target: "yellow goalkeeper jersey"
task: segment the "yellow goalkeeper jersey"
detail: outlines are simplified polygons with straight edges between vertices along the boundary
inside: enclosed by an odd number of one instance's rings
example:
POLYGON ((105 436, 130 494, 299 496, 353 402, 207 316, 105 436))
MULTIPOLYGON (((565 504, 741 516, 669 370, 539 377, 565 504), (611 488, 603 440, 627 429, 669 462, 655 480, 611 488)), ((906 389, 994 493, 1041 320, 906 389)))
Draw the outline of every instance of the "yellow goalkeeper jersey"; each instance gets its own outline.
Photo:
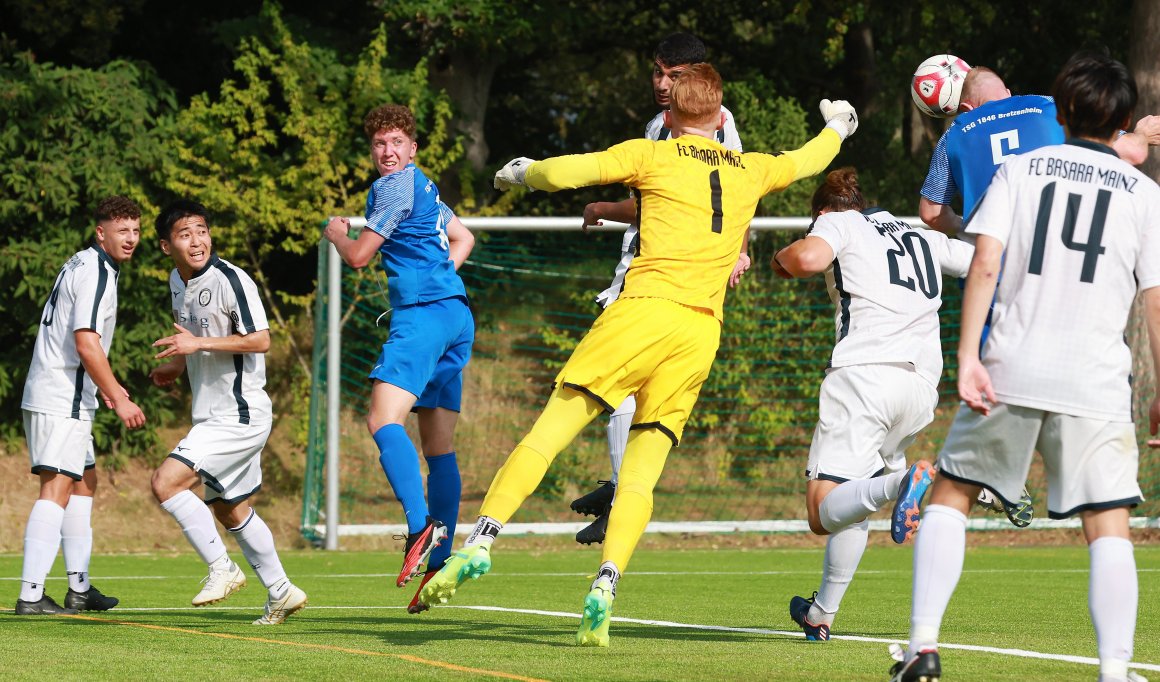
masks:
POLYGON ((720 321, 728 278, 738 258, 742 239, 754 215, 758 201, 766 194, 783 189, 797 179, 819 173, 836 156, 841 140, 835 131, 827 129, 799 150, 777 154, 733 152, 712 139, 690 134, 662 141, 631 140, 596 153, 551 158, 530 164, 525 180, 530 187, 551 191, 597 184, 624 183, 636 191, 641 246, 628 271, 621 297, 658 297, 709 311, 720 321))

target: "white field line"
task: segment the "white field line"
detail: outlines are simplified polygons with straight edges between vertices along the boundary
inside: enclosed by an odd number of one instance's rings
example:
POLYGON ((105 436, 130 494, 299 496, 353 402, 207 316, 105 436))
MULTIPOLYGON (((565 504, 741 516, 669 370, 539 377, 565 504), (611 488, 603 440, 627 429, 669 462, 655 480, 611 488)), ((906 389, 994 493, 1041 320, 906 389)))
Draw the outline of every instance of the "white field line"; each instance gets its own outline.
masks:
MULTIPOLYGON (((808 521, 803 519, 782 520, 675 522, 649 522, 645 533, 726 533, 749 532, 778 533, 809 533, 808 521)), ((572 522, 510 523, 503 527, 503 535, 565 535, 574 534, 588 525, 590 520, 572 522)), ((406 524, 339 524, 338 537, 402 535, 407 532, 406 524)), ((968 518, 967 529, 974 531, 1014 531, 1013 527, 1005 517, 968 518)), ((1077 517, 1059 520, 1037 518, 1027 530, 1079 529, 1082 521, 1077 517)), ((1131 517, 1129 526, 1134 529, 1160 528, 1160 517, 1131 517)), ((868 527, 873 531, 889 531, 890 519, 872 519, 868 527)), ((471 524, 458 524, 456 535, 466 536, 474 529, 471 524)), ((326 526, 319 524, 311 529, 321 536, 325 536, 326 526)))
MULTIPOLYGON (((660 620, 628 618, 613 616, 612 622, 636 624, 681 629, 788 637, 805 637, 803 632, 688 623, 660 620)), ((1098 667, 1099 663, 1097 658, 986 646, 948 643, 939 643, 940 649, 949 649, 988 653, 1021 658, 1057 661, 1098 667)), ((492 606, 442 605, 438 609, 457 609, 542 616, 575 620, 581 617, 576 613, 492 606)), ((135 608, 116 608, 116 612, 148 613, 152 612, 221 611, 255 611, 257 607, 224 606, 191 607, 135 608)), ((905 640, 848 635, 832 634, 830 639, 870 643, 907 645, 905 640)), ((318 606, 310 605, 308 610, 403 610, 403 606, 318 606)), ((1160 671, 1160 665, 1132 662, 1129 667, 1139 670, 1160 671)))
MULTIPOLYGON (((816 576, 819 570, 813 569, 779 571, 633 571, 628 575, 637 576, 816 576)), ((1089 568, 1027 569, 989 569, 964 569, 962 574, 1018 574, 1033 573, 1037 575, 1046 574, 1088 574, 1089 568)), ((174 580, 196 580, 202 578, 203 574, 174 575, 125 576, 90 574, 93 581, 174 580)), ((579 577, 594 578, 594 572, 489 572, 489 578, 525 577, 579 577)), ((397 578, 397 573, 324 574, 295 574, 294 579, 362 579, 397 578)), ((900 575, 911 573, 909 569, 878 570, 864 569, 858 571, 858 575, 900 575)), ((1160 568, 1137 568, 1137 573, 1160 573, 1160 568)), ((20 576, 0 576, 0 581, 20 581, 20 576)), ((47 581, 64 581, 67 577, 57 576, 48 576, 47 581)))

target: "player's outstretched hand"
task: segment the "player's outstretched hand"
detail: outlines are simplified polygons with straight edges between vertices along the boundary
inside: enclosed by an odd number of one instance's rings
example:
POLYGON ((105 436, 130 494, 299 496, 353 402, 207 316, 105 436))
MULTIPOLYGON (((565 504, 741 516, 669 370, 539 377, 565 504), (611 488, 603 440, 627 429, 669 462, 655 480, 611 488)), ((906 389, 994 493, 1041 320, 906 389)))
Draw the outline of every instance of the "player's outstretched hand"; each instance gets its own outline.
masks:
POLYGON ((493 184, 496 190, 506 191, 515 186, 524 186, 526 173, 528 168, 535 160, 525 157, 519 157, 510 161, 495 174, 493 184))
POLYGON ((996 400, 989 374, 982 364, 976 358, 972 361, 960 361, 958 384, 960 398, 973 410, 987 416, 996 400))
POLYGON ((165 347, 162 351, 155 355, 155 359, 163 359, 178 355, 189 355, 199 350, 198 344, 199 338, 190 333, 188 329, 174 322, 173 326, 177 333, 171 336, 159 339, 152 344, 153 347, 165 347))
POLYGON ((858 126, 858 118, 854 107, 844 100, 834 100, 822 99, 819 105, 820 111, 828 127, 834 129, 840 136, 843 141, 855 132, 858 126))
POLYGON ((751 266, 752 261, 748 254, 741 253, 729 278, 729 286, 734 289, 739 283, 743 275, 751 266))

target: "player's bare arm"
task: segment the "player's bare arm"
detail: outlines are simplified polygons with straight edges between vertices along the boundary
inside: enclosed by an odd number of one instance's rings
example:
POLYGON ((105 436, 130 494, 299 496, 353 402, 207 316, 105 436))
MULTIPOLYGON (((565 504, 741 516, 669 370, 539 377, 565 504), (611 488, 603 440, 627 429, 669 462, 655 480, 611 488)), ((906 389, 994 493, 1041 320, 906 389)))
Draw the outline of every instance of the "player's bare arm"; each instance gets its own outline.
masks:
POLYGON ((112 405, 113 409, 126 427, 132 429, 139 428, 145 424, 145 416, 141 410, 130 398, 128 393, 119 383, 114 376, 104 351, 100 344, 100 335, 90 329, 82 329, 74 332, 78 355, 84 368, 103 395, 112 405))
POLYGON ((1133 131, 1120 136, 1113 141, 1111 146, 1123 160, 1138 166, 1146 161, 1150 150, 1150 146, 1160 145, 1160 116, 1148 115, 1139 120, 1133 131))
MULTIPOLYGON (((1160 386, 1160 287, 1152 287, 1143 292, 1144 313, 1147 324, 1150 351, 1153 359, 1153 366, 1155 374, 1154 381, 1159 382, 1154 385, 1160 386)), ((1150 433, 1156 435, 1160 426, 1160 394, 1151 403, 1149 411, 1150 433)), ((1156 441, 1150 441, 1149 446, 1157 447, 1156 441)))
POLYGON ((978 235, 975 250, 967 277, 962 306, 962 319, 958 352, 959 374, 958 384, 960 397, 972 410, 987 415, 996 400, 988 373, 979 360, 979 345, 988 311, 996 289, 1002 259, 1003 243, 987 235, 978 235))
POLYGON ((919 206, 919 216, 922 221, 931 228, 948 235, 955 235, 962 229, 963 219, 949 205, 936 203, 924 197, 920 197, 919 206))
POLYGON ((775 254, 773 264, 776 270, 779 266, 790 277, 804 277, 814 275, 825 271, 833 262, 835 255, 833 249, 828 242, 822 238, 808 236, 791 244, 775 254))
POLYGON ((453 217, 449 222, 446 229, 449 245, 450 259, 454 262, 455 270, 459 269, 469 256, 475 244, 475 237, 465 225, 457 217, 453 217))
POLYGON ((619 202, 593 202, 586 205, 583 214, 583 222, 582 229, 586 230, 590 226, 602 226, 604 220, 625 223, 634 223, 636 219, 636 200, 631 197, 619 202))
POLYGON ((152 344, 153 347, 160 347, 164 349, 154 356, 158 360, 180 355, 185 356, 201 351, 228 353, 266 353, 270 346, 270 333, 266 328, 246 335, 236 334, 228 336, 214 336, 200 337, 194 335, 181 325, 174 323, 175 334, 159 339, 152 344))
POLYGON ((325 238, 335 246, 344 262, 352 268, 360 269, 370 264, 386 239, 372 230, 364 229, 355 240, 349 237, 350 223, 345 217, 332 217, 327 223, 324 233, 325 238))

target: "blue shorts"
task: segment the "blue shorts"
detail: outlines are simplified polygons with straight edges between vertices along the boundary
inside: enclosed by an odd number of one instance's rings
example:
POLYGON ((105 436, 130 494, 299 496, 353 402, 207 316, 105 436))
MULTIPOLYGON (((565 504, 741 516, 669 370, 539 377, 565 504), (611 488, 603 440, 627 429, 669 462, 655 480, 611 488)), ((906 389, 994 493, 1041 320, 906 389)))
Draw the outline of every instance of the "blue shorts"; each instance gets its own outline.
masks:
POLYGON ((369 377, 401 388, 418 397, 414 408, 441 408, 460 412, 462 388, 462 371, 469 361, 474 337, 474 320, 465 298, 454 297, 437 301, 395 308, 392 313, 389 336, 369 377))

